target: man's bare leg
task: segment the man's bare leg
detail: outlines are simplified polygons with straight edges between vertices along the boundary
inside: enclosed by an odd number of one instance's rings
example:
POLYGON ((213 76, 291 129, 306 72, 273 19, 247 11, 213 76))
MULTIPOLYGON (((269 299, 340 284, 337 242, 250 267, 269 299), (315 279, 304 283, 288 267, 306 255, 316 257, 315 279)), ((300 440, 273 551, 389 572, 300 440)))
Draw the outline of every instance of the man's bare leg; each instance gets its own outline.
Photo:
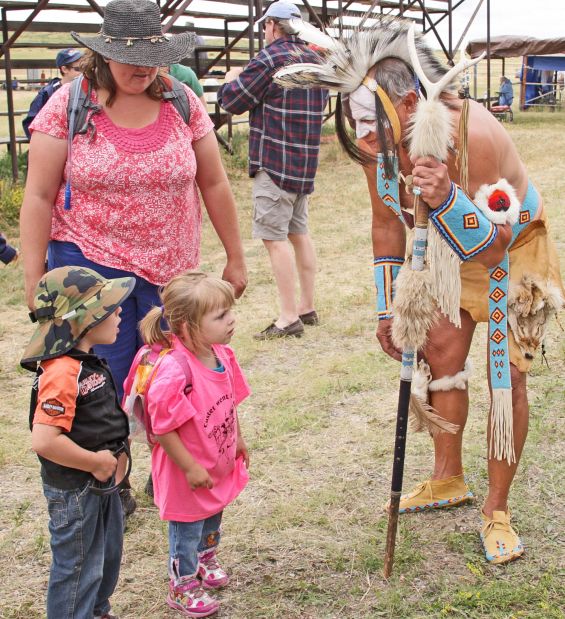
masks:
POLYGON ((289 233, 288 237, 294 249, 297 269, 300 287, 300 297, 297 308, 297 313, 300 315, 308 313, 314 310, 314 289, 316 270, 316 258, 315 249, 311 238, 309 234, 299 234, 289 233))
MULTIPOLYGON (((462 437, 467 418, 469 401, 467 390, 454 389, 446 392, 430 392, 430 402, 441 417, 456 424, 460 427, 456 434, 441 433, 434 437, 435 464, 432 479, 437 480, 459 475, 463 472, 462 461, 462 437)), ((424 353, 430 367, 434 380, 447 376, 453 376, 462 370, 468 355, 476 324, 468 313, 461 310, 461 329, 457 328, 443 316, 440 322, 431 332, 424 353)))
POLYGON ((263 239, 263 242, 268 252, 279 295, 280 309, 280 313, 279 318, 275 321, 276 326, 282 329, 298 320, 298 314, 295 299, 295 284, 296 280, 294 263, 295 263, 293 252, 288 241, 281 241, 267 240, 263 239))

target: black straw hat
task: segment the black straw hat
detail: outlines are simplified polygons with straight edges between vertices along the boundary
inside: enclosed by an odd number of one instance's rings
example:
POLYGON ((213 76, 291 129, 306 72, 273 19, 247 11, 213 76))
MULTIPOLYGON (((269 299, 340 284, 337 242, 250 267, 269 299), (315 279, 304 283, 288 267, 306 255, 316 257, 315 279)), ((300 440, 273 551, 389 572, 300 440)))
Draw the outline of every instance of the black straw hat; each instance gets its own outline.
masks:
POLYGON ((100 33, 93 37, 83 37, 74 32, 70 32, 73 38, 88 48, 118 63, 152 67, 168 66, 192 54, 196 41, 196 36, 192 31, 173 36, 165 35, 162 31, 159 8, 156 3, 149 0, 111 0, 105 8, 104 19, 100 33))

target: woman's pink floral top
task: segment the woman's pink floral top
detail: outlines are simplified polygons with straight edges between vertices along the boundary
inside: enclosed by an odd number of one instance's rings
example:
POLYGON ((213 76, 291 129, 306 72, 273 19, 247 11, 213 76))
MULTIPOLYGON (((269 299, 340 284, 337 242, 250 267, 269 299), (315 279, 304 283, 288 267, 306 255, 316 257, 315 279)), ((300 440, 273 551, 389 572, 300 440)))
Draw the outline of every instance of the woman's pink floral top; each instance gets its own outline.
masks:
MULTIPOLYGON (((133 272, 155 284, 162 285, 182 270, 196 268, 199 263, 201 232, 201 208, 195 180, 196 162, 192 144, 213 130, 213 124, 198 98, 186 87, 191 109, 190 121, 188 126, 170 102, 162 102, 158 118, 155 122, 141 129, 129 129, 116 126, 102 110, 92 117, 96 132, 77 136, 73 138, 71 183, 72 191, 71 210, 64 210, 64 196, 69 167, 68 160, 53 209, 51 239, 76 243, 88 259, 103 265, 133 272)), ((70 85, 64 85, 53 95, 31 125, 31 130, 42 132, 63 140, 67 140, 67 107, 70 85)), ((96 92, 91 97, 96 104, 96 92)))

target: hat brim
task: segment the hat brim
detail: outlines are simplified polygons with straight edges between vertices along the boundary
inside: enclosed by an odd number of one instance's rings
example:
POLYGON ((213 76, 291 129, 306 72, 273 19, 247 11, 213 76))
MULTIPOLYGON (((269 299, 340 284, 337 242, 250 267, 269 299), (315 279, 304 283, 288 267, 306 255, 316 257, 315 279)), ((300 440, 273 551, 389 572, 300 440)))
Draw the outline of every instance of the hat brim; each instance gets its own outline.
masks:
POLYGON ((192 55, 196 44, 196 35, 192 32, 188 32, 170 36, 165 34, 160 40, 153 43, 149 40, 132 39, 132 45, 127 45, 127 40, 109 40, 102 35, 91 37, 84 37, 72 31, 71 36, 77 41, 89 49, 109 59, 119 63, 139 66, 156 67, 168 66, 192 55))
POLYGON ((67 319, 57 318, 39 324, 28 345, 20 362, 22 367, 35 371, 38 361, 54 358, 64 355, 70 350, 93 328, 115 311, 131 293, 135 285, 135 280, 132 276, 110 280, 80 305, 75 316, 67 319))

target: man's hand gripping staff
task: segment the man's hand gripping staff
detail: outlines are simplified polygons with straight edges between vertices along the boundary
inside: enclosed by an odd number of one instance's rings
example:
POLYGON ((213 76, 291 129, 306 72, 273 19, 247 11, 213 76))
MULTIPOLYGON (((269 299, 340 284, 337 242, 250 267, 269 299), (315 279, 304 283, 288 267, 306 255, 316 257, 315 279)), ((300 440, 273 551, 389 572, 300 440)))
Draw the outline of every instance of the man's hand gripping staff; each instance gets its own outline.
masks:
MULTIPOLYGON (((437 204, 437 187, 427 180, 422 186, 413 186, 415 227, 411 261, 401 271, 396 282, 397 290, 394 305, 393 341, 402 351, 401 370, 391 490, 384 568, 384 575, 387 579, 392 572, 402 484, 412 376, 416 352, 425 344, 427 334, 437 317, 437 309, 430 272, 425 263, 428 228, 428 206, 419 201, 422 194, 436 207, 446 196, 437 204)), ((410 132, 410 157, 417 169, 424 167, 437 169, 437 163, 447 159, 452 130, 452 123, 449 110, 439 99, 442 92, 457 74, 479 61, 482 56, 472 61, 462 60, 435 83, 429 80, 422 69, 415 46, 414 24, 408 32, 407 43, 413 67, 427 94, 427 98, 420 101, 411 123, 410 132)))

